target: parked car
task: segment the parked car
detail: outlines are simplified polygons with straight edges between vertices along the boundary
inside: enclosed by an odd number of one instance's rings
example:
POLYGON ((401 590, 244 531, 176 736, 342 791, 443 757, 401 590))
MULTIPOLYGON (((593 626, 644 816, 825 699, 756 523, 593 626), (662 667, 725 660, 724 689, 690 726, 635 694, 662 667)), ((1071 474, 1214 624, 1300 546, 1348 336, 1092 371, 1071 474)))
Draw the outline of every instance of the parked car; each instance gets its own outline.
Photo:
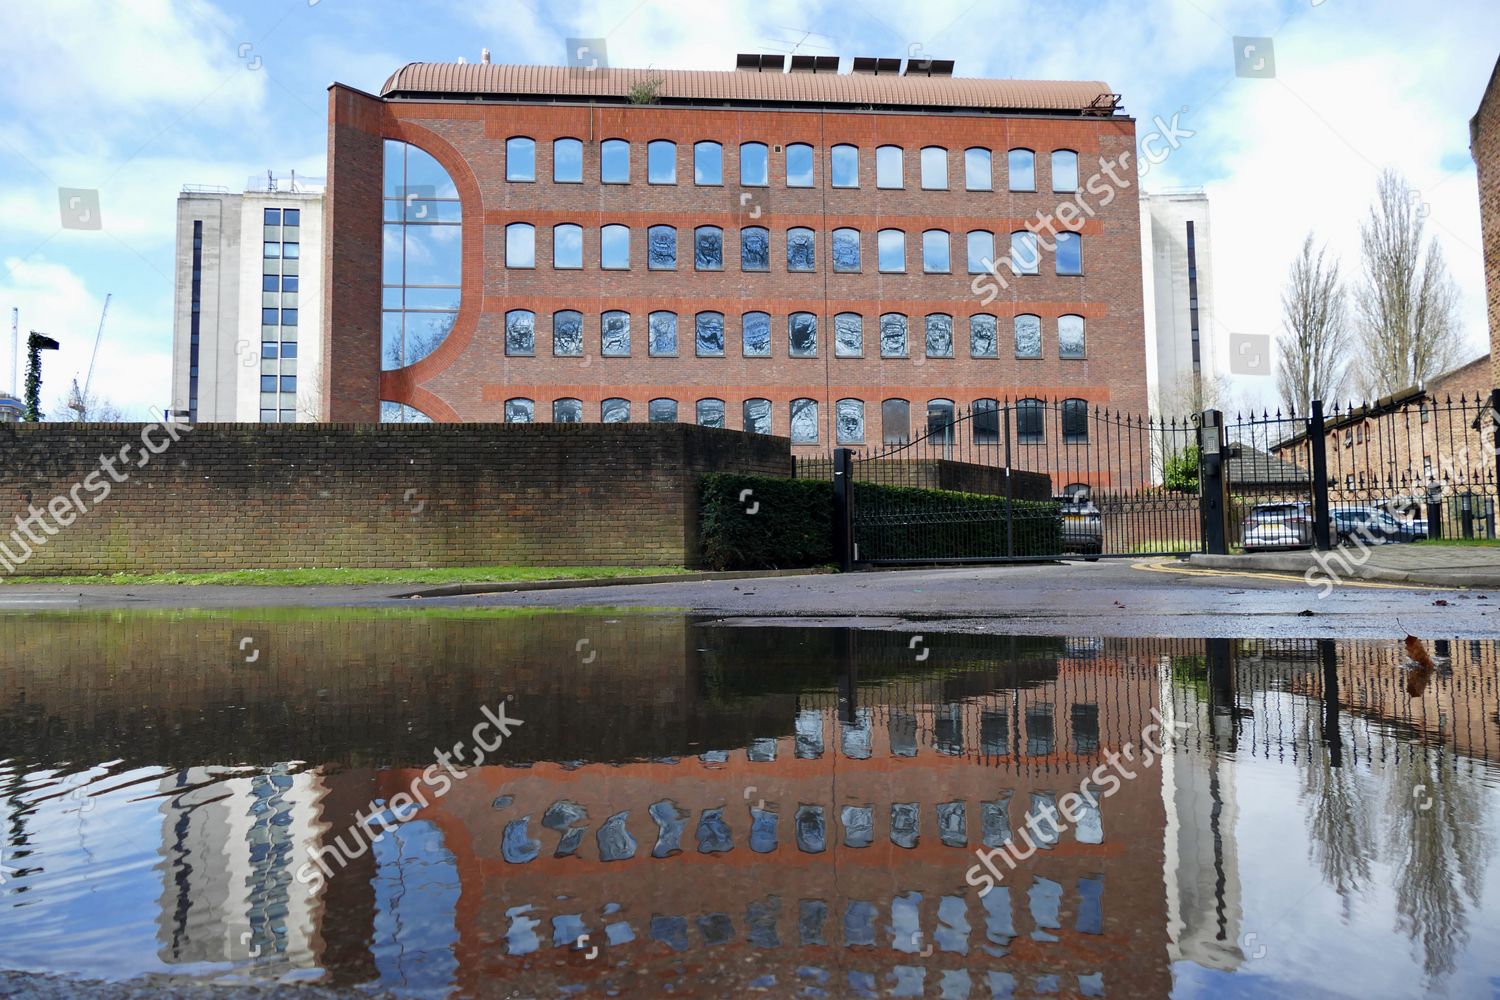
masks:
POLYGON ((1331 511, 1332 526, 1331 541, 1337 545, 1356 544, 1356 540, 1362 538, 1366 544, 1401 543, 1426 539, 1426 523, 1399 519, 1384 511, 1371 507, 1340 507, 1331 511))
POLYGON ((1097 506, 1092 502, 1087 493, 1074 493, 1053 497, 1061 505, 1062 533, 1062 552, 1096 557, 1102 553, 1103 543, 1102 516, 1097 506))
POLYGON ((1310 547, 1314 542, 1312 505, 1307 501, 1256 503, 1243 522, 1242 546, 1247 552, 1310 547))

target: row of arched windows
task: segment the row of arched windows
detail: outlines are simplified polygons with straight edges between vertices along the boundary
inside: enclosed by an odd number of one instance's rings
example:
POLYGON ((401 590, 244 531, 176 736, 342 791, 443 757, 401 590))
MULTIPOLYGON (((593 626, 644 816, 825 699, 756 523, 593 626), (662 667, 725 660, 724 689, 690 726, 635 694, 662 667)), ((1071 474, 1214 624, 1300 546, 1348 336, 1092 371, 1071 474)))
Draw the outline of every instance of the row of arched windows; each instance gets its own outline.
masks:
MULTIPOLYGON (((784 433, 796 444, 817 444, 820 436, 819 402, 811 398, 796 398, 788 404, 786 424, 778 427, 770 399, 751 397, 740 402, 740 429, 753 433, 784 433)), ((1000 444, 1002 435, 999 402, 992 398, 975 399, 966 432, 956 420, 956 406, 952 399, 938 398, 927 401, 925 434, 931 439, 952 441, 960 431, 971 434, 975 444, 1000 444)), ((835 402, 834 435, 836 445, 857 445, 866 443, 866 401, 846 397, 835 402)), ((1019 445, 1040 445, 1046 441, 1046 403, 1030 397, 1014 403, 1015 439, 1019 445)), ((912 439, 910 400, 892 397, 880 403, 881 441, 886 444, 904 444, 912 439)), ((1060 403, 1058 427, 1064 444, 1088 444, 1088 403, 1075 397, 1060 403)), ((709 397, 695 401, 692 421, 702 426, 725 428, 728 409, 723 398, 709 397)), ((578 398, 564 397, 551 401, 552 423, 580 423, 585 421, 585 404, 578 398)), ((515 397, 504 401, 504 418, 507 423, 531 423, 537 420, 536 401, 526 397, 515 397)), ((668 396, 649 400, 645 417, 648 422, 679 422, 682 418, 678 401, 668 396)), ((619 397, 601 400, 597 418, 604 423, 623 423, 632 421, 631 400, 619 397)))
MULTIPOLYGON (((1028 230, 1011 232, 1008 259, 996 261, 996 234, 987 230, 968 231, 964 247, 967 274, 991 273, 1007 264, 1014 275, 1038 275, 1043 248, 1052 251, 1056 275, 1082 275, 1082 236, 1075 232, 1055 232, 1048 247, 1038 233, 1028 230)), ((793 226, 780 234, 787 272, 816 272, 819 253, 815 229, 793 226)), ((646 228, 645 259, 647 270, 677 270, 680 262, 680 242, 677 227, 663 224, 646 228)), ((694 229, 689 253, 693 270, 719 271, 725 268, 725 241, 723 228, 707 224, 694 229)), ((613 224, 600 227, 597 266, 607 270, 624 270, 632 267, 632 234, 629 226, 613 224)), ((866 252, 860 229, 843 227, 832 230, 829 249, 834 273, 861 273, 866 252)), ((576 270, 584 267, 583 227, 577 224, 564 223, 552 226, 552 267, 561 270, 576 270)), ((751 226, 739 230, 740 270, 750 272, 772 270, 772 232, 765 227, 751 226)), ((882 273, 906 273, 909 235, 899 228, 884 228, 875 233, 876 269, 882 273)), ((513 222, 506 226, 505 262, 508 269, 536 268, 536 231, 530 222, 513 222)), ((920 235, 922 273, 953 273, 951 232, 931 228, 920 235)))
MULTIPOLYGON (((647 354, 656 357, 674 357, 684 352, 679 341, 691 336, 693 353, 699 357, 724 357, 730 346, 724 313, 704 310, 691 318, 692 331, 683 329, 677 313, 659 309, 646 314, 647 354)), ((918 320, 921 342, 916 353, 929 358, 953 358, 957 353, 953 316, 934 312, 918 320)), ((871 333, 878 338, 879 357, 902 358, 912 355, 912 319, 901 313, 883 313, 871 333)), ((632 353, 632 314, 622 310, 607 310, 599 316, 599 352, 602 357, 629 357, 632 353)), ((552 355, 559 357, 581 357, 585 355, 583 313, 576 310, 560 310, 552 314, 552 355)), ((808 311, 789 313, 784 327, 789 358, 819 357, 819 316, 808 311)), ((743 312, 739 322, 740 354, 745 357, 772 357, 773 319, 766 311, 743 312)), ((537 319, 533 310, 513 309, 505 314, 505 354, 519 358, 537 354, 537 319)), ((833 356, 856 359, 866 355, 865 319, 860 313, 844 312, 833 316, 833 356)), ((1018 359, 1041 359, 1044 355, 1043 319, 1035 314, 1019 314, 1012 318, 1014 355, 1018 359)), ((981 359, 999 357, 998 318, 992 314, 973 314, 968 319, 968 356, 981 359)), ((1085 319, 1069 313, 1056 318, 1054 327, 1057 356, 1068 361, 1086 358, 1085 319)))
MULTIPOLYGON (((830 188, 861 188, 862 176, 873 170, 877 189, 902 189, 906 187, 906 151, 901 145, 876 146, 873 162, 862 161, 859 146, 840 143, 829 147, 827 169, 830 188)), ((631 144, 627 139, 611 138, 599 142, 598 181, 607 184, 628 184, 631 180, 631 144)), ((772 171, 771 147, 762 142, 745 142, 738 147, 738 184, 750 187, 770 186, 772 171)), ((699 186, 723 186, 726 174, 723 145, 714 141, 699 141, 692 145, 692 184, 699 186)), ((785 145, 782 175, 787 188, 816 188, 816 152, 811 144, 798 142, 785 145)), ((918 186, 924 190, 948 190, 951 184, 949 150, 941 146, 922 146, 916 158, 918 186)), ((646 143, 646 177, 648 184, 673 185, 678 184, 678 149, 675 141, 660 139, 646 143)), ((583 183, 583 140, 564 136, 552 142, 552 178, 554 183, 583 183)), ((537 181, 536 141, 532 137, 514 136, 506 140, 506 181, 524 183, 537 181)), ((994 154, 988 147, 975 146, 962 151, 962 189, 972 191, 994 190, 994 154)), ((1004 153, 1006 189, 1019 192, 1037 191, 1037 151, 1016 147, 1004 153)), ((1051 191, 1071 193, 1079 189, 1078 153, 1072 149, 1053 150, 1049 158, 1051 191)))

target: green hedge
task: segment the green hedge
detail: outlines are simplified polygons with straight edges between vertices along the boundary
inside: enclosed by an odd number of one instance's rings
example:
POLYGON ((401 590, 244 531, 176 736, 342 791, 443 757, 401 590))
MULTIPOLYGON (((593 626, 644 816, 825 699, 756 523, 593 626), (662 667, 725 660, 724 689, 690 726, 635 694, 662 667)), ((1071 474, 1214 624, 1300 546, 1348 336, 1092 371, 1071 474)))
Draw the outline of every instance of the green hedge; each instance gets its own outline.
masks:
MULTIPOLYGON (((702 476, 700 535, 703 564, 714 569, 798 568, 833 563, 831 481, 715 473, 702 476)), ((1008 555, 1005 498, 949 491, 855 483, 856 539, 860 561, 957 557, 1002 558, 1008 555)), ((1062 531, 1059 505, 1053 502, 1015 501, 1015 556, 1045 556, 1061 554, 1062 531)))

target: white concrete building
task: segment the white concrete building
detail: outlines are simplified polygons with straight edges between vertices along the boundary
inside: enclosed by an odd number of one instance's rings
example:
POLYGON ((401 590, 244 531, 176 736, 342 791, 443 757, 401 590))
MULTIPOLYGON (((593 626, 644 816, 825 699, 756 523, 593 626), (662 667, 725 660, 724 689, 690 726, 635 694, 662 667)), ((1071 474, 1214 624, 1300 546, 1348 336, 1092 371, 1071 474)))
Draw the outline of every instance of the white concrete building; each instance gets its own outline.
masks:
POLYGON ((185 186, 178 199, 172 410, 195 422, 292 422, 317 420, 321 401, 323 179, 269 176, 251 179, 242 195, 220 188, 185 186))
POLYGON ((1153 193, 1143 192, 1140 198, 1148 394, 1153 415, 1180 418, 1215 402, 1216 381, 1222 373, 1225 353, 1219 344, 1215 327, 1209 209, 1207 196, 1201 188, 1153 193))

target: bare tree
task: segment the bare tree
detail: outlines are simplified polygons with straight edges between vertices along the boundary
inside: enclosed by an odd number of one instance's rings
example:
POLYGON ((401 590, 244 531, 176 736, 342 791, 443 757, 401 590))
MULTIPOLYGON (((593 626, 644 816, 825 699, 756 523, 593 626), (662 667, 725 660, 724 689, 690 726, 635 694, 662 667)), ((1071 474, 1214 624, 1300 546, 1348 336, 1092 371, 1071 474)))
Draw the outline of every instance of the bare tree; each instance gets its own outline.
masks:
POLYGON ((1388 168, 1379 176, 1377 197, 1360 229, 1364 279, 1354 295, 1361 352, 1355 371, 1356 388, 1371 398, 1423 382, 1451 367, 1457 361, 1462 345, 1456 286, 1448 271, 1437 241, 1424 242, 1424 207, 1400 173, 1388 168))
POLYGON ((1333 401, 1343 394, 1347 378, 1346 354, 1350 340, 1345 299, 1338 260, 1327 255, 1326 248, 1314 248, 1313 235, 1309 233, 1290 269, 1282 295, 1283 329, 1278 370, 1278 391, 1283 405, 1291 412, 1308 414, 1313 400, 1333 401))
POLYGON ((72 389, 67 396, 59 397, 51 411, 50 419, 56 422, 121 422, 126 419, 121 408, 108 400, 91 391, 85 396, 79 388, 75 379, 72 389))

